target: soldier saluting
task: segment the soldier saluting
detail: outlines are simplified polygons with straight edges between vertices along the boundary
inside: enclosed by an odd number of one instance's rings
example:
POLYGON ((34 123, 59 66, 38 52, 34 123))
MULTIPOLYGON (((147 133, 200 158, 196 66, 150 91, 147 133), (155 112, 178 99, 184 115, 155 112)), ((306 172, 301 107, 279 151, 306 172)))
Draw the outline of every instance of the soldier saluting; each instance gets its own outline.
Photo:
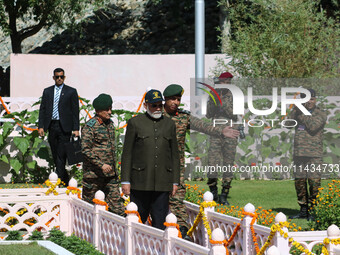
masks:
MULTIPOLYGON (((296 215, 289 218, 308 218, 308 203, 312 204, 313 200, 315 200, 321 185, 321 174, 317 171, 308 171, 312 167, 316 169, 322 164, 323 150, 323 132, 327 117, 326 113, 316 106, 316 92, 312 89, 308 89, 311 94, 310 100, 306 103, 304 105, 311 115, 305 115, 295 106, 288 116, 288 119, 294 119, 297 123, 295 128, 294 147, 294 162, 296 171, 295 176, 295 187, 297 195, 298 203, 300 206, 300 212, 296 215), (309 193, 308 195, 307 181, 309 186, 309 193)), ((301 94, 301 99, 307 96, 305 94, 301 94)))

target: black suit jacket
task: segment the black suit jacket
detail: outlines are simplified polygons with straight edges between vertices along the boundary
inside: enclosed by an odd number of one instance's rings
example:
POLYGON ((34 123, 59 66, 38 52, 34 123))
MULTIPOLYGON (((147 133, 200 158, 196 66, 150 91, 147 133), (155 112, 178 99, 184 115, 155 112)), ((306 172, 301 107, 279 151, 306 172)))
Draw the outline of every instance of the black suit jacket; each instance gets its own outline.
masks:
MULTIPOLYGON (((59 111, 59 115, 61 126, 64 132, 79 131, 79 106, 77 90, 71 87, 64 84, 63 88, 61 92, 58 107, 59 111)), ((54 89, 55 85, 54 85, 44 89, 40 106, 38 128, 43 128, 45 132, 48 130, 51 122, 52 116, 54 96, 54 89)))

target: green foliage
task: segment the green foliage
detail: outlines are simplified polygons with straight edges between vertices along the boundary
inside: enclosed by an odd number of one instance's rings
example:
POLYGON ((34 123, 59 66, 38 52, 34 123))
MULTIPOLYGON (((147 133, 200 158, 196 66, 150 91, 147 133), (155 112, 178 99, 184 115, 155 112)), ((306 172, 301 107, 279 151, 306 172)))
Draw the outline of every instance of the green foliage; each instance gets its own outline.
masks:
POLYGON ((65 238, 62 242, 60 246, 61 246, 71 252, 78 255, 99 255, 104 254, 95 249, 95 248, 93 245, 86 241, 81 239, 78 237, 74 235, 72 235, 70 236, 65 238))
POLYGON ((226 7, 228 11, 227 17, 231 23, 231 35, 226 54, 232 57, 231 65, 237 73, 244 77, 262 77, 260 78, 273 77, 279 78, 286 77, 291 77, 295 78, 306 77, 339 77, 338 55, 340 51, 340 44, 338 39, 340 35, 339 23, 332 18, 328 18, 323 10, 319 8, 318 1, 311 1, 299 0, 295 1, 279 0, 258 0, 242 1, 230 0, 230 6, 223 0, 220 4, 226 7))
POLYGON ((123 149, 123 142, 121 138, 122 135, 124 134, 125 130, 122 126, 123 123, 127 123, 129 119, 136 115, 141 113, 138 113, 121 109, 116 109, 118 110, 112 110, 112 117, 114 117, 117 121, 117 127, 115 131, 115 148, 116 168, 120 176, 120 161, 119 161, 121 157, 123 149))
POLYGON ((44 237, 41 231, 36 230, 35 229, 29 237, 28 240, 44 240, 44 237))
POLYGON ((316 230, 323 230, 327 229, 330 225, 334 224, 336 225, 340 225, 340 180, 333 180, 332 182, 328 183, 327 187, 321 188, 319 193, 316 199, 315 204, 310 213, 314 218, 314 220, 309 222, 310 227, 316 230))
POLYGON ((61 244, 66 238, 65 233, 61 231, 54 227, 54 228, 49 231, 49 236, 48 234, 47 240, 51 241, 59 245, 61 245, 61 244))
POLYGON ((10 123, 11 127, 7 126, 7 132, 14 130, 14 126, 18 125, 20 129, 20 136, 13 137, 13 143, 18 151, 13 157, 8 154, 4 154, 1 156, 1 160, 10 164, 11 167, 12 181, 17 182, 25 182, 29 180, 37 183, 40 182, 44 182, 47 178, 51 168, 42 168, 38 167, 36 160, 32 160, 34 156, 38 157, 47 161, 51 167, 52 163, 52 160, 49 154, 43 139, 39 137, 37 130, 31 131, 22 128, 26 125, 36 124, 38 117, 38 110, 30 111, 25 110, 20 112, 14 112, 3 117, 6 118, 13 118, 15 123, 10 123))
POLYGON ((96 7, 102 7, 104 3, 109 2, 105 0, 84 0, 80 1, 76 0, 47 0, 43 1, 37 0, 10 0, 6 1, 0 1, 0 29, 8 35, 10 35, 12 43, 12 51, 15 53, 21 53, 21 42, 25 39, 37 33, 44 27, 48 29, 54 25, 57 27, 64 27, 67 25, 75 25, 77 17, 82 16, 87 8, 94 5, 96 7), (22 27, 18 26, 19 22, 21 24, 26 24, 22 27))
POLYGON ((47 239, 57 244, 71 252, 78 255, 98 255, 103 254, 98 251, 97 251, 93 245, 84 240, 80 239, 80 238, 73 235, 67 237, 64 235, 66 234, 61 231, 55 228, 53 228, 53 229, 49 231, 49 235, 47 239))
POLYGON ((18 230, 13 230, 15 231, 7 231, 8 236, 7 236, 5 240, 23 240, 23 238, 18 230))

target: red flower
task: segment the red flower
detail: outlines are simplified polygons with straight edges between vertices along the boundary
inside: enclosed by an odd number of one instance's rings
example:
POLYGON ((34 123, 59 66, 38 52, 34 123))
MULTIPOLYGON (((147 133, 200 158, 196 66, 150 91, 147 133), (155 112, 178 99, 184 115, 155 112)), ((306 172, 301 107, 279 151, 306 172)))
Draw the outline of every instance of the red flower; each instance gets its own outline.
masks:
POLYGON ((196 156, 195 159, 196 160, 200 160, 200 157, 196 156))
POLYGON ((280 162, 276 162, 276 165, 279 166, 282 164, 280 162))
POLYGON ((121 165, 121 162, 118 162, 119 165, 121 165))
POLYGON ((251 166, 256 166, 256 163, 251 163, 251 166))

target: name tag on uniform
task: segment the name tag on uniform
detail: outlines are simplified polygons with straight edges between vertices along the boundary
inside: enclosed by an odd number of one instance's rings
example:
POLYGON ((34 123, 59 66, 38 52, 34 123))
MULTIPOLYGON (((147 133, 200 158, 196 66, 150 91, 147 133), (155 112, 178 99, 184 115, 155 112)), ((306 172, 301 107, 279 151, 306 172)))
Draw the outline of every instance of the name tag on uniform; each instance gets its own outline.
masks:
POLYGON ((305 125, 299 125, 298 128, 298 130, 305 130, 305 125))

